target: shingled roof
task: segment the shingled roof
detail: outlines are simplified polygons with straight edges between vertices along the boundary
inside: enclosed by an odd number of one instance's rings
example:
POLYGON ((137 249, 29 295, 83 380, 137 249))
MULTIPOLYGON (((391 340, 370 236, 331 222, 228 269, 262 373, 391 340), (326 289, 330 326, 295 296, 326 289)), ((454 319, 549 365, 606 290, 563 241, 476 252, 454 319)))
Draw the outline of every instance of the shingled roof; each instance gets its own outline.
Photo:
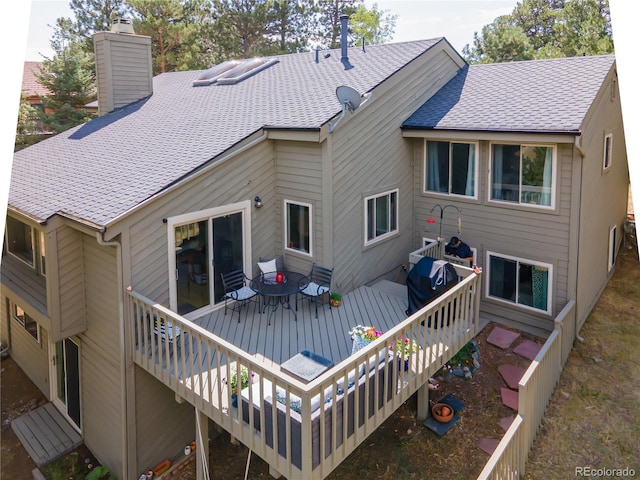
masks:
POLYGON ((35 74, 39 72, 43 65, 43 62, 33 61, 25 61, 24 64, 23 70, 22 91, 28 96, 40 96, 49 95, 50 93, 48 89, 39 83, 38 79, 36 78, 35 74))
POLYGON ((404 122, 403 129, 465 130, 499 132, 518 132, 578 134, 586 114, 615 60, 613 55, 604 55, 476 65, 466 66, 446 85, 404 122))
POLYGON ((365 50, 350 47, 348 54, 352 69, 346 70, 340 60, 340 49, 321 53, 317 64, 314 52, 277 56, 278 63, 234 85, 192 86, 201 71, 165 73, 153 78, 153 95, 15 153, 9 195, 9 207, 43 222, 58 212, 98 226, 104 226, 145 200, 198 169, 243 140, 265 127, 288 129, 319 129, 342 110, 334 92, 338 85, 347 85, 362 93, 370 91, 444 39, 438 39, 370 46, 365 50))

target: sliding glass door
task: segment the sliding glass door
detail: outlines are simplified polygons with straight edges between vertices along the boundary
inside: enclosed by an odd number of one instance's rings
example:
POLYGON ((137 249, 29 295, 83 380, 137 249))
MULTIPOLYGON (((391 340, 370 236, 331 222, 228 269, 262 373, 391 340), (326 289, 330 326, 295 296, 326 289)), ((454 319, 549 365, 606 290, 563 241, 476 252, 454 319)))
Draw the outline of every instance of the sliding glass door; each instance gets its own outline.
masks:
POLYGON ((172 308, 182 315, 215 305, 223 300, 224 293, 220 274, 229 272, 236 269, 244 269, 247 253, 250 249, 246 247, 248 226, 247 209, 236 206, 225 207, 189 215, 182 218, 172 219, 170 226, 173 232, 172 240, 173 256, 170 262, 175 271, 175 279, 171 290, 172 308))

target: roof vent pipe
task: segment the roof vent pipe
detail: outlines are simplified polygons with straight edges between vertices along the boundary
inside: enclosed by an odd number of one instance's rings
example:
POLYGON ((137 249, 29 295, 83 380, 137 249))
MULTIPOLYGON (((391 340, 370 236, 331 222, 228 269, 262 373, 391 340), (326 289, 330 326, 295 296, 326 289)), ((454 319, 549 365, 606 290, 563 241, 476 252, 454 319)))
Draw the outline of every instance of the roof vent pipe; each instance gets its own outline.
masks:
POLYGON ((349 62, 347 54, 348 44, 348 24, 349 16, 345 14, 340 15, 341 27, 341 61, 347 71, 353 67, 349 62))

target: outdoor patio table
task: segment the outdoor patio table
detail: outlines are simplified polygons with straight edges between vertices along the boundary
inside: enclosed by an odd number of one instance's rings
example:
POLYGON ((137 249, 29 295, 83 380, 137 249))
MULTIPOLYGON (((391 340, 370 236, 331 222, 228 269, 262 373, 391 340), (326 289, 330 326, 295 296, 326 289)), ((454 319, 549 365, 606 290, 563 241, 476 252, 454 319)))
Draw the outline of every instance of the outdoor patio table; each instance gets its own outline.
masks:
POLYGON ((270 326, 270 318, 277 309, 279 305, 292 311, 297 322, 297 314, 290 304, 290 295, 296 295, 308 285, 309 281, 308 277, 301 273, 286 271, 282 271, 282 282, 276 282, 276 273, 270 274, 261 274, 253 278, 250 283, 250 287, 261 295, 263 298, 265 308, 271 307, 268 313, 268 323, 270 326))

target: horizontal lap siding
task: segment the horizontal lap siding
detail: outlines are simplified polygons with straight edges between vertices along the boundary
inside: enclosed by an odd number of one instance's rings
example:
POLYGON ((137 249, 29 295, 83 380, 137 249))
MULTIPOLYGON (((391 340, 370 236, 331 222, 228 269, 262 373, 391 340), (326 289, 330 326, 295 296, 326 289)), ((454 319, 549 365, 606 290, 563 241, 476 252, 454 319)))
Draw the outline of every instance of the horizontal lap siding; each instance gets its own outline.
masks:
POLYGON ((83 430, 83 437, 87 446, 98 455, 101 462, 109 466, 111 471, 120 473, 122 466, 122 421, 123 421, 120 361, 120 330, 117 271, 117 260, 115 247, 99 246, 93 237, 84 236, 83 246, 85 269, 87 328, 86 332, 78 336, 80 340, 80 370, 82 388, 81 395, 83 430))
POLYGON ((136 384, 135 392, 136 404, 136 419, 138 430, 136 449, 137 453, 136 463, 138 472, 148 470, 166 458, 173 458, 180 453, 183 447, 195 439, 195 409, 188 401, 181 404, 177 403, 175 393, 142 369, 136 366, 135 370, 136 384))
POLYGON ((428 60, 419 60, 406 67, 373 91, 371 100, 353 115, 348 114, 338 126, 333 134, 334 156, 334 229, 335 287, 346 292, 359 285, 368 283, 381 276, 386 276, 393 280, 404 281, 404 274, 400 269, 400 265, 406 263, 408 253, 413 247, 413 157, 412 142, 404 139, 400 128, 403 121, 443 85, 454 76, 458 68, 445 51, 438 48, 425 54, 428 60), (399 187, 399 235, 374 246, 364 247, 364 196, 399 187))
MULTIPOLYGON (((423 141, 419 139, 416 143, 416 158, 414 186, 416 194, 416 213, 415 217, 418 247, 422 237, 435 238, 440 234, 440 210, 436 208, 431 212, 435 205, 454 205, 461 210, 462 227, 460 237, 471 246, 478 249, 478 263, 487 270, 487 251, 553 264, 553 308, 551 316, 531 312, 486 298, 486 282, 483 282, 481 312, 486 315, 502 318, 543 330, 553 330, 553 317, 565 306, 567 299, 569 256, 570 216, 571 200, 570 193, 573 169, 573 147, 569 145, 558 145, 558 186, 556 198, 558 213, 550 213, 529 208, 512 208, 488 202, 489 192, 490 144, 486 140, 479 143, 479 167, 478 200, 461 200, 457 198, 444 196, 429 196, 422 193, 424 182, 424 158, 423 141), (435 224, 426 223, 427 218, 437 219, 435 224)), ((444 212, 441 235, 447 240, 458 233, 458 215, 455 209, 447 208, 444 212)), ((469 133, 468 141, 474 141, 473 134, 469 133)))
POLYGON ((247 200, 252 200, 257 195, 261 196, 264 206, 259 210, 252 208, 251 214, 252 228, 252 256, 255 264, 258 257, 273 254, 271 247, 274 243, 275 233, 274 221, 276 209, 273 169, 273 146, 268 142, 263 142, 257 146, 190 182, 178 189, 154 202, 133 216, 128 221, 131 246, 129 259, 132 275, 131 283, 135 290, 167 306, 169 305, 167 224, 163 223, 163 219, 247 200))
POLYGON ((284 251, 284 200, 295 201, 312 204, 313 219, 312 231, 313 245, 313 260, 305 256, 287 252, 286 257, 287 267, 293 270, 303 272, 309 271, 312 262, 325 264, 322 236, 323 222, 331 219, 324 219, 322 196, 322 154, 320 145, 310 143, 281 141, 276 144, 276 169, 275 182, 277 194, 276 199, 276 205, 277 211, 275 216, 276 252, 284 251))
POLYGON ((87 328, 85 307, 85 281, 82 251, 83 251, 83 235, 77 230, 64 226, 56 230, 57 260, 58 267, 57 271, 60 332, 60 339, 82 332, 87 328))
MULTIPOLYGON (((30 379, 48 399, 50 396, 48 346, 48 335, 46 329, 40 328, 40 342, 36 342, 34 338, 24 329, 22 325, 12 318, 9 319, 11 356, 30 379)), ((5 311, 3 308, 3 316, 5 315, 5 311)), ((24 309, 28 312, 28 308, 24 309)))
POLYGON ((583 125, 582 146, 586 154, 583 161, 580 236, 578 285, 576 312, 578 325, 582 324, 594 306, 613 272, 608 271, 609 231, 613 225, 618 225, 617 238, 621 241, 623 234, 622 229, 627 210, 627 199, 629 182, 623 121, 620 108, 620 95, 616 88, 612 99, 611 91, 613 71, 605 81, 601 90, 590 110, 583 125), (613 152, 611 166, 606 173, 602 170, 605 133, 613 133, 613 152))
MULTIPOLYGON (((172 192, 156 200, 134 214, 117 227, 122 233, 124 276, 125 285, 131 284, 134 289, 168 307, 169 303, 169 287, 167 225, 162 219, 249 200, 253 206, 253 198, 257 195, 261 196, 264 206, 260 209, 251 208, 252 261, 255 266, 259 256, 273 255, 276 231, 275 223, 276 213, 280 214, 275 194, 274 165, 274 148, 272 142, 264 141, 183 185, 172 192)), ((194 410, 188 403, 180 404, 176 402, 174 394, 160 382, 135 367, 135 433, 137 453, 136 462, 140 471, 156 464, 165 458, 173 458, 190 441, 195 439, 194 410)))

